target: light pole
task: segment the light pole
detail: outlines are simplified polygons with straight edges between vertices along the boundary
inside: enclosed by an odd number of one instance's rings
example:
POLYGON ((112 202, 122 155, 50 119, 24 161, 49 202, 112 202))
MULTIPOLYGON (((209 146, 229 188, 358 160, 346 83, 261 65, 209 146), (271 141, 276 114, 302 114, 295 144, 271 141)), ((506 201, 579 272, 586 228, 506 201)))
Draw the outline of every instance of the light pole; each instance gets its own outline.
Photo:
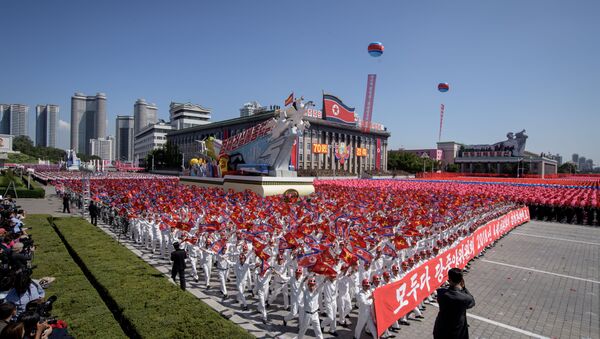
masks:
POLYGON ((429 159, 429 157, 427 153, 423 152, 421 156, 421 157, 423 160, 423 173, 425 173, 425 172, 426 159, 429 159))
POLYGON ((151 166, 153 173, 154 171, 154 156, 155 155, 151 154, 152 158, 152 162, 151 166))

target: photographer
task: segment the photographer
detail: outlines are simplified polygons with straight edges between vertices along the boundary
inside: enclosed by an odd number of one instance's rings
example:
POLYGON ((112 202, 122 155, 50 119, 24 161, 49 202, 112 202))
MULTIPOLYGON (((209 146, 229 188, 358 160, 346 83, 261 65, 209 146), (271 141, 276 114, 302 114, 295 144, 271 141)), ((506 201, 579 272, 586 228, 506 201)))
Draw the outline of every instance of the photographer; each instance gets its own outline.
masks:
POLYGON ((28 303, 32 301, 42 301, 45 295, 44 289, 37 283, 31 280, 31 271, 28 269, 21 269, 16 272, 14 286, 8 293, 5 299, 6 302, 12 302, 17 308, 17 315, 19 315, 26 310, 25 309, 28 303))
POLYGON ((10 263, 13 270, 16 271, 20 269, 25 269, 30 267, 31 255, 30 253, 24 253, 24 242, 18 242, 14 244, 10 258, 10 263))
POLYGON ((434 325, 433 336, 436 339, 440 338, 451 339, 468 339, 468 326, 466 316, 466 310, 475 306, 475 300, 465 286, 462 270, 458 268, 453 268, 448 271, 448 287, 442 287, 437 290, 437 299, 439 306, 439 312, 434 325))

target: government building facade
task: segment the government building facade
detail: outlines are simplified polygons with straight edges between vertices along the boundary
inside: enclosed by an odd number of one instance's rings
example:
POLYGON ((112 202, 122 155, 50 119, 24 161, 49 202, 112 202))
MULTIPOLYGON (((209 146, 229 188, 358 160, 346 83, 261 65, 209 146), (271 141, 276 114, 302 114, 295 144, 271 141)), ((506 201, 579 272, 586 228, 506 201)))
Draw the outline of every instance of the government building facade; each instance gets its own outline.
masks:
MULTIPOLYGON (((387 172, 387 155, 389 132, 382 125, 373 123, 369 129, 361 128, 359 120, 356 124, 340 123, 326 119, 320 110, 310 109, 304 119, 311 124, 298 138, 292 150, 291 162, 290 166, 296 169, 299 175, 312 176, 359 175, 366 173, 376 173, 387 172)), ((185 159, 191 159, 199 156, 202 147, 200 142, 209 137, 223 140, 240 133, 267 120, 279 117, 279 110, 271 109, 251 115, 207 124, 179 130, 170 131, 167 135, 167 140, 178 147, 185 159)))

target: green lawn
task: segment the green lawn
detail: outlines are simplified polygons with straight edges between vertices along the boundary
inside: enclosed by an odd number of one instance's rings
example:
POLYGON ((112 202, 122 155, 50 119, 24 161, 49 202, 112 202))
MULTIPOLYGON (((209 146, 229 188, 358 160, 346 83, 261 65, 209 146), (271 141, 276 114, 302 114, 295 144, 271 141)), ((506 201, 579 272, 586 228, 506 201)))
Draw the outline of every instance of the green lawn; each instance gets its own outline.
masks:
POLYGON ((48 215, 29 215, 25 221, 27 226, 32 228, 29 232, 35 241, 36 249, 33 264, 38 266, 34 271, 34 279, 49 276, 57 278, 46 291, 46 298, 55 294, 58 298, 54 304, 52 314, 68 323, 70 333, 77 338, 127 338, 113 316, 89 281, 85 277, 79 267, 73 260, 62 242, 48 222, 48 215))
POLYGON ((99 229, 80 218, 55 218, 54 222, 67 242, 73 249, 93 276, 119 308, 125 320, 144 338, 158 337, 165 338, 252 338, 249 333, 221 316, 193 295, 182 291, 166 279, 162 273, 152 267, 123 246, 119 244, 99 229))

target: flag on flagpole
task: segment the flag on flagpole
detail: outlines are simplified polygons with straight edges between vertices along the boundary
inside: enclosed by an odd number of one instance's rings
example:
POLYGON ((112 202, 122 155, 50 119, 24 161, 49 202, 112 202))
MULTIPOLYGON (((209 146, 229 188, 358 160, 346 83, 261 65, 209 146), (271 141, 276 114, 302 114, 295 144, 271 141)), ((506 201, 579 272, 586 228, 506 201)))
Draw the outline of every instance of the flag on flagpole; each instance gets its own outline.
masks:
POLYGON ((284 107, 285 105, 286 107, 293 103, 294 99, 294 93, 292 92, 287 98, 284 103, 284 107))

